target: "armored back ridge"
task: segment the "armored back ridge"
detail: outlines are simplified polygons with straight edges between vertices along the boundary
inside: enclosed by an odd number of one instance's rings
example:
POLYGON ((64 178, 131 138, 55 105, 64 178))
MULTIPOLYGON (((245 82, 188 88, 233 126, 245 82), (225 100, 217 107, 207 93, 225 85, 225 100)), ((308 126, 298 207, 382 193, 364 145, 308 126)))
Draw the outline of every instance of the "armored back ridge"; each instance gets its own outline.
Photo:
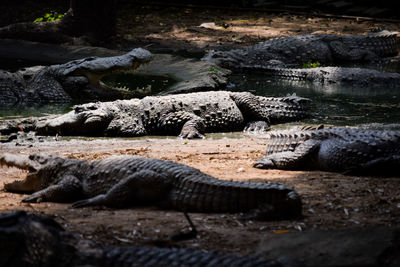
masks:
POLYGON ((257 161, 254 166, 258 168, 301 169, 315 169, 359 174, 376 175, 393 175, 398 176, 400 173, 398 168, 400 161, 400 131, 369 130, 346 128, 333 128, 331 129, 313 129, 278 131, 269 133, 267 148, 265 157, 257 161))
POLYGON ((261 66, 254 66, 248 67, 243 67, 243 69, 253 73, 256 72, 261 72, 265 75, 296 81, 309 81, 317 84, 341 86, 346 85, 357 87, 364 86, 374 88, 374 87, 387 88, 400 88, 400 73, 381 72, 377 70, 361 68, 335 67, 298 68, 276 68, 261 66))
POLYGON ((250 216, 259 219, 284 219, 300 217, 302 207, 300 198, 293 189, 280 185, 267 183, 236 182, 220 180, 201 172, 197 169, 170 161, 132 156, 122 156, 103 159, 90 162, 44 155, 34 155, 28 156, 4 154, 0 156, 0 164, 29 170, 25 180, 5 184, 5 190, 13 192, 35 192, 22 200, 25 202, 37 202, 44 201, 67 202, 75 201, 72 207, 79 207, 97 205, 103 205, 113 207, 125 207, 139 204, 144 205, 157 205, 161 207, 190 212, 222 212, 230 213, 254 211, 250 216))

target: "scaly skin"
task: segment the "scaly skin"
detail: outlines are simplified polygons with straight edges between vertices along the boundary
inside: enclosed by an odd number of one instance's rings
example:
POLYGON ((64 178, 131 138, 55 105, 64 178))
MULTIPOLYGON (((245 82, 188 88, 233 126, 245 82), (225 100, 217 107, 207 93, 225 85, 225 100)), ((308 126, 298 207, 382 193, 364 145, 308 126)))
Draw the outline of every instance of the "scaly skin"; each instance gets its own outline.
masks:
POLYGON ((387 175, 399 176, 400 150, 400 131, 369 130, 346 128, 340 128, 324 129, 320 127, 317 129, 310 128, 306 129, 278 131, 269 133, 269 138, 267 146, 266 156, 254 163, 255 167, 260 168, 297 169, 315 169, 353 174, 374 175, 382 176, 387 175))
POLYGON ((133 71, 142 64, 151 61, 152 55, 146 50, 139 48, 120 56, 98 58, 92 57, 68 62, 64 64, 47 66, 39 66, 22 69, 14 73, 4 71, 0 71, 0 106, 11 106, 28 104, 69 102, 73 99, 88 99, 93 100, 127 98, 135 97, 134 93, 118 88, 112 88, 103 84, 100 80, 104 75, 119 71, 133 71))
POLYGON ((32 155, 28 156, 9 154, 2 154, 0 158, 0 164, 29 170, 25 180, 5 184, 4 189, 11 192, 26 193, 34 193, 23 199, 23 202, 38 202, 43 201, 66 202, 76 201, 72 207, 79 207, 95 205, 103 205, 113 207, 125 207, 137 204, 156 205, 166 208, 190 212, 215 212, 230 213, 255 211, 248 216, 260 219, 281 219, 294 218, 301 215, 301 199, 294 190, 284 186, 270 183, 254 183, 219 180, 194 168, 173 162, 133 156, 117 156, 91 162, 74 159, 66 159, 48 155, 32 155))
POLYGON ((174 135, 179 134, 184 138, 202 138, 204 132, 231 131, 242 130, 248 124, 246 129, 264 131, 268 129, 270 123, 279 123, 301 119, 307 115, 308 99, 292 96, 277 98, 256 96, 247 92, 210 91, 196 93, 146 97, 142 99, 120 100, 112 102, 92 103, 75 106, 74 110, 66 114, 56 117, 47 118, 0 121, 0 133, 7 134, 17 131, 20 124, 27 131, 32 130, 44 135, 53 134, 95 136, 138 136, 158 134, 165 135, 170 134, 174 135))
MULTIPOLYGON (((400 73, 393 73, 383 72, 371 69, 339 67, 322 67, 302 69, 284 68, 274 68, 262 66, 250 66, 248 70, 252 72, 259 71, 265 74, 290 80, 308 81, 310 82, 328 85, 332 84, 343 85, 375 87, 385 87, 396 88, 400 87, 400 73)), ((247 67, 243 68, 247 69, 247 67)))
POLYGON ((205 251, 175 248, 160 248, 140 246, 120 247, 107 247, 89 240, 85 240, 65 230, 51 218, 27 213, 23 211, 18 211, 0 214, 0 266, 40 266, 44 267, 57 266, 101 266, 105 267, 118 266, 231 266, 263 266, 267 267, 302 266, 296 262, 286 263, 249 256, 233 255, 227 255, 213 251, 205 251))
POLYGON ((318 62, 323 64, 347 62, 357 62, 378 60, 382 58, 397 55, 400 42, 396 32, 391 32, 384 31, 372 34, 365 36, 347 36, 323 34, 312 34, 275 38, 244 49, 237 49, 229 51, 222 51, 210 52, 203 59, 231 69, 239 69, 243 67, 250 68, 254 66, 300 66, 304 63, 311 62, 318 62))

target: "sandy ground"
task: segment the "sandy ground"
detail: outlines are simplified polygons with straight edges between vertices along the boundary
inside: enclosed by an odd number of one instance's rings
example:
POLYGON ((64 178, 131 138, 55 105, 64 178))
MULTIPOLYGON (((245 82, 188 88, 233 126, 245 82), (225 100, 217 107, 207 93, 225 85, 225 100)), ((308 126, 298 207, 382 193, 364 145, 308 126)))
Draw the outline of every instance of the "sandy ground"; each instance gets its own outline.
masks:
MULTIPOLYGON (((52 216, 67 229, 80 234, 84 237, 108 244, 120 245, 145 244, 160 246, 173 246, 220 250, 229 252, 252 253, 257 250, 260 241, 265 240, 274 235, 295 231, 302 231, 313 228, 329 229, 377 225, 396 226, 400 225, 400 178, 372 178, 347 176, 332 173, 315 171, 311 172, 297 171, 261 170, 252 167, 252 163, 263 155, 265 139, 244 135, 237 138, 208 139, 204 140, 184 140, 176 138, 162 139, 138 139, 124 140, 118 139, 90 140, 76 140, 36 143, 31 146, 16 146, 12 143, 0 145, 1 151, 26 154, 39 152, 56 154, 62 156, 92 160, 114 155, 129 154, 171 160, 198 168, 202 171, 221 179, 227 179, 253 181, 269 181, 294 187, 302 197, 304 217, 298 220, 265 222, 240 220, 241 214, 190 214, 199 233, 197 238, 180 242, 171 242, 168 237, 182 229, 188 231, 188 225, 182 213, 160 210, 154 207, 135 207, 127 209, 90 208, 72 209, 69 204, 45 203, 31 204, 19 203, 23 196, 0 190, 0 212, 20 209, 52 216)), ((14 168, 3 168, 0 175, 2 184, 24 177, 24 172, 14 168)))

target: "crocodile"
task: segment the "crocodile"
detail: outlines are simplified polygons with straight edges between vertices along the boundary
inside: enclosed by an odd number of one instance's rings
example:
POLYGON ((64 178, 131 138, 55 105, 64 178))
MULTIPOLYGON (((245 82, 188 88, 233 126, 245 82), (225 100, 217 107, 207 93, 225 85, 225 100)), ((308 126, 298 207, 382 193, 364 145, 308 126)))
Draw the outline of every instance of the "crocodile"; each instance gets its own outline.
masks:
POLYGON ((278 68, 254 65, 248 68, 243 66, 243 70, 247 70, 253 73, 257 71, 261 72, 265 75, 296 81, 306 81, 326 85, 334 85, 332 84, 360 87, 358 86, 379 87, 400 88, 400 73, 382 72, 374 69, 342 67, 332 67, 300 68, 278 68))
POLYGON ((59 64, 47 66, 37 66, 24 68, 15 72, 0 70, 0 106, 11 106, 27 104, 48 103, 62 103, 85 99, 92 100, 111 100, 137 97, 134 92, 121 88, 115 88, 108 86, 101 82, 101 78, 106 75, 115 72, 132 72, 142 64, 150 61, 152 57, 150 52, 141 48, 137 48, 125 54, 118 56, 100 58, 96 57, 90 57, 71 61, 64 64, 59 64))
POLYGON ((251 68, 255 66, 280 67, 289 67, 302 66, 302 64, 309 62, 318 62, 322 64, 327 64, 349 62, 378 61, 383 58, 397 55, 400 42, 396 32, 381 31, 380 32, 362 36, 351 36, 327 34, 309 34, 294 36, 274 38, 243 49, 235 49, 227 51, 212 51, 206 54, 203 59, 231 69, 251 68))
POLYGON ((67 231, 53 219, 47 216, 37 215, 23 211, 14 211, 0 214, 0 266, 87 266, 182 266, 243 266, 288 267, 303 266, 300 262, 288 259, 269 260, 253 256, 224 254, 220 252, 179 248, 161 248, 145 246, 107 246, 82 238, 76 234, 67 231))
POLYGON ((142 99, 119 100, 110 102, 101 102, 89 103, 75 106, 73 110, 63 115, 57 116, 0 121, 0 133, 7 134, 18 131, 22 126, 27 131, 35 131, 41 135, 51 134, 68 135, 129 137, 156 134, 180 134, 184 138, 204 138, 202 133, 207 132, 242 130, 246 123, 246 130, 264 131, 268 129, 270 123, 279 123, 301 119, 307 115, 307 110, 310 100, 293 95, 284 97, 268 97, 256 96, 248 92, 210 91, 205 92, 160 96, 149 96, 142 99))
POLYGON ((298 170, 302 169, 309 170, 316 169, 325 171, 340 172, 347 174, 376 175, 382 176, 387 175, 392 175, 399 176, 400 174, 398 167, 400 163, 400 130, 378 130, 351 128, 325 128, 321 126, 319 127, 304 127, 300 129, 283 130, 268 133, 268 141, 265 157, 255 162, 254 167, 267 169, 274 168, 292 170, 298 170))
POLYGON ((33 193, 23 199, 22 202, 73 202, 72 207, 77 208, 81 207, 101 205, 111 207, 127 207, 135 205, 155 205, 161 208, 189 212, 209 212, 226 213, 249 212, 245 217, 263 220, 276 219, 289 219, 301 216, 302 206, 300 197, 292 188, 272 183, 219 180, 192 167, 171 161, 128 155, 116 156, 89 162, 84 160, 63 158, 52 155, 43 155, 37 154, 23 155, 3 153, 0 157, 0 165, 11 166, 28 170, 25 180, 18 180, 4 185, 5 191, 20 193, 33 193))

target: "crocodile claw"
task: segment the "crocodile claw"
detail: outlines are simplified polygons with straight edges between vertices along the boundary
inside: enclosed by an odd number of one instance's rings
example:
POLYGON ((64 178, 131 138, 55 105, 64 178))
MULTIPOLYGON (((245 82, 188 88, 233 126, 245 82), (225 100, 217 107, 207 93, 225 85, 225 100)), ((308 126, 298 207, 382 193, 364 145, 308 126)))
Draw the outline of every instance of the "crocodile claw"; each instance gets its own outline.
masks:
POLYGON ((39 203, 43 201, 43 199, 41 195, 36 193, 34 193, 29 196, 22 199, 21 202, 28 203, 39 203))
POLYGON ((79 208, 83 207, 90 206, 90 201, 88 200, 79 200, 81 201, 77 201, 72 204, 72 208, 79 208))
POLYGON ((72 204, 72 208, 78 208, 90 206, 103 205, 105 204, 105 195, 101 194, 102 195, 98 195, 92 198, 81 200, 77 201, 72 204))
POLYGON ((187 139, 192 139, 199 138, 204 139, 205 137, 205 136, 201 134, 201 133, 196 130, 189 130, 185 131, 183 130, 179 136, 180 138, 187 139))
POLYGON ((263 169, 267 169, 276 168, 276 165, 273 160, 267 158, 263 158, 257 161, 253 164, 253 167, 263 169))
POLYGON ((247 124, 244 130, 246 132, 252 132, 250 131, 257 132, 261 132, 259 133, 266 132, 268 129, 269 131, 270 125, 267 123, 269 122, 261 121, 252 121, 247 124))

